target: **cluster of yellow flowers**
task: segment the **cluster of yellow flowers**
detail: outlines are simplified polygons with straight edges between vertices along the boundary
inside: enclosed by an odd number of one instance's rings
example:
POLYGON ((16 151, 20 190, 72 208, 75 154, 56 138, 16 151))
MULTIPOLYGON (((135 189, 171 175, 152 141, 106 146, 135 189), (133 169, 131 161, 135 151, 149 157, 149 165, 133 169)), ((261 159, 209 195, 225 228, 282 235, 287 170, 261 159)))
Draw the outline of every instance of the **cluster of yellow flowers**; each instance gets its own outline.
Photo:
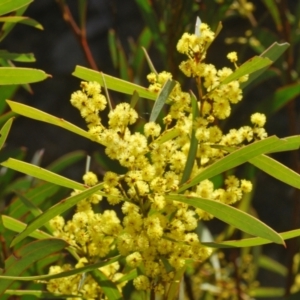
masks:
MULTIPOLYGON (((230 105, 242 100, 242 92, 239 83, 247 80, 247 76, 225 84, 221 82, 234 71, 228 68, 217 70, 213 65, 204 63, 207 48, 214 39, 214 34, 207 25, 201 23, 198 35, 185 33, 177 44, 178 51, 187 55, 188 59, 180 64, 180 68, 185 74, 196 78, 199 94, 199 117, 193 122, 191 112, 191 103, 190 94, 183 92, 178 82, 169 97, 170 110, 161 123, 151 122, 145 123, 143 132, 131 132, 131 126, 138 120, 138 113, 127 103, 121 103, 109 112, 107 125, 103 124, 98 113, 106 108, 107 100, 101 93, 101 86, 95 82, 81 82, 81 90, 72 94, 71 102, 79 111, 88 124, 89 132, 94 140, 105 146, 105 152, 110 159, 116 160, 128 170, 124 175, 108 171, 104 176, 104 188, 100 191, 110 205, 120 204, 123 216, 118 216, 114 210, 106 210, 102 213, 95 213, 92 206, 103 199, 97 193, 77 204, 77 210, 72 219, 67 222, 59 215, 50 222, 54 230, 54 235, 62 238, 78 249, 81 260, 74 268, 85 263, 94 263, 97 259, 107 257, 111 251, 117 250, 125 259, 127 265, 126 272, 137 267, 139 275, 132 281, 137 290, 153 290, 158 294, 164 294, 166 284, 172 282, 175 272, 183 267, 188 259, 202 262, 210 256, 211 250, 203 246, 195 230, 199 220, 210 220, 213 216, 198 208, 196 209, 180 202, 167 200, 165 196, 178 190, 180 182, 187 160, 193 127, 198 144, 196 159, 191 174, 191 178, 198 174, 207 166, 227 154, 226 147, 236 147, 267 136, 263 127, 266 120, 264 115, 257 113, 250 117, 254 127, 244 126, 239 129, 232 129, 225 135, 216 124, 216 120, 227 118, 231 113, 230 105), (167 131, 175 128, 179 134, 171 139, 162 141, 160 137, 167 131)), ((213 183, 208 179, 185 191, 186 195, 201 197, 228 204, 233 204, 241 199, 244 193, 250 192, 252 188, 251 182, 230 176, 225 181, 224 188, 215 189, 213 183)), ((80 276, 74 276, 69 280, 49 280, 48 291, 62 293, 81 294, 91 299, 103 292, 91 276, 82 281, 80 276)), ((149 90, 159 93, 166 81, 172 78, 171 73, 163 72, 158 74, 152 73, 147 76, 150 83, 149 90)), ((105 272, 113 281, 117 281, 122 274, 117 272, 120 266, 115 265, 105 272)), ((88 172, 83 178, 86 185, 93 186, 99 181, 94 173, 88 172)), ((231 53, 227 56, 237 69, 237 53, 231 53)), ((56 266, 50 268, 50 273, 55 273, 71 267, 69 265, 61 268, 56 266)))

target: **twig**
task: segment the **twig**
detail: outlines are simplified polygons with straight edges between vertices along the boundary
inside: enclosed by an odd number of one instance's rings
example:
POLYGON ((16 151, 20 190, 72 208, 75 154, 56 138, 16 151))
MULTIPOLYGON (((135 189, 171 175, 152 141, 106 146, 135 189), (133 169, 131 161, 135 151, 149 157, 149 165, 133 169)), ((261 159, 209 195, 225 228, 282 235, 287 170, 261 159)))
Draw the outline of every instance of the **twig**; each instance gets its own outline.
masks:
POLYGON ((64 19, 66 23, 70 26, 78 41, 91 68, 98 71, 98 68, 92 54, 87 41, 86 36, 86 32, 84 24, 81 29, 76 23, 68 6, 63 0, 57 0, 57 2, 62 12, 63 19, 64 19))

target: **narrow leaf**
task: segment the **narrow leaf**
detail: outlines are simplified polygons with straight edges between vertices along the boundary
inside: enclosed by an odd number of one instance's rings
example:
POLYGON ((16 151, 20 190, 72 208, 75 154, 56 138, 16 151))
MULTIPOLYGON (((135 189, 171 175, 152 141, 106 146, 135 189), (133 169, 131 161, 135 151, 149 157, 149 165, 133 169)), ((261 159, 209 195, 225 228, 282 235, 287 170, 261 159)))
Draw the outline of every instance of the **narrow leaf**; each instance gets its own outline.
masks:
POLYGON ((276 2, 272 0, 262 0, 262 1, 265 5, 268 11, 271 15, 276 25, 278 31, 281 32, 283 28, 282 24, 279 10, 276 2))
POLYGON ((291 136, 280 139, 284 142, 267 152, 268 154, 273 153, 288 151, 295 150, 299 149, 300 145, 300 135, 295 135, 297 136, 291 136))
POLYGON ((98 262, 94 264, 87 265, 83 267, 70 270, 54 274, 41 275, 33 276, 6 276, 0 275, 0 279, 4 279, 17 280, 23 281, 44 280, 48 280, 53 279, 62 278, 74 275, 92 271, 99 268, 109 265, 115 262, 120 260, 120 256, 115 256, 113 258, 98 262))
POLYGON ((146 1, 142 0, 135 0, 136 3, 140 9, 142 15, 153 36, 154 44, 155 47, 159 50, 162 55, 166 55, 166 50, 164 41, 162 39, 162 35, 160 31, 159 24, 155 11, 151 6, 151 2, 146 1))
POLYGON ((5 50, 0 50, 0 58, 7 60, 17 61, 18 62, 34 62, 36 61, 34 55, 31 53, 12 53, 5 50))
POLYGON ((130 107, 133 108, 135 107, 139 99, 139 95, 135 90, 133 94, 134 95, 132 95, 130 103, 130 107))
MULTIPOLYGON (((261 58, 268 58, 273 62, 275 62, 289 46, 289 44, 287 43, 277 44, 279 43, 275 42, 260 55, 261 58)), ((266 69, 270 66, 267 66, 263 68, 258 70, 250 75, 248 80, 245 82, 241 83, 241 88, 243 89, 258 77, 264 72, 266 71, 266 69)))
POLYGON ((0 132, 0 150, 3 147, 9 132, 14 118, 10 118, 4 125, 1 129, 0 132))
POLYGON ((9 158, 9 159, 1 163, 2 166, 12 169, 33 177, 61 186, 63 186, 71 189, 75 189, 84 190, 84 185, 62 176, 42 168, 38 166, 34 165, 18 160, 11 158, 9 158))
MULTIPOLYGON (((107 87, 109 89, 126 94, 132 95, 135 90, 140 96, 140 97, 152 100, 156 100, 157 94, 149 91, 148 89, 138 85, 110 76, 106 74, 102 73, 107 87)), ((94 81, 98 82, 102 86, 104 86, 103 78, 99 72, 85 68, 80 66, 76 66, 76 68, 72 75, 81 79, 88 81, 94 81)))
MULTIPOLYGON (((283 297, 285 294, 285 290, 284 288, 272 287, 258 287, 251 290, 250 291, 250 295, 248 296, 254 297, 265 298, 269 298, 273 299, 279 297, 283 297)), ((299 299, 298 297, 295 299, 299 299)))
POLYGON ((76 134, 84 137, 93 141, 95 141, 91 135, 86 131, 61 118, 56 117, 39 110, 26 105, 8 100, 6 101, 10 107, 12 109, 11 110, 20 115, 40 121, 54 125, 63 128, 76 134))
POLYGON ((166 196, 166 199, 173 200, 189 204, 190 205, 202 209, 228 224, 233 226, 249 234, 267 239, 275 243, 286 245, 280 235, 268 226, 259 220, 246 213, 231 206, 212 200, 202 198, 180 195, 171 194, 171 195, 166 196))
POLYGON ((15 192, 19 197, 19 198, 31 213, 32 215, 36 217, 41 214, 42 214, 42 210, 37 207, 34 203, 27 198, 21 194, 17 192, 15 192))
MULTIPOLYGON (((14 27, 15 27, 16 23, 4 23, 1 29, 0 42, 4 40, 6 37, 11 31, 14 27)), ((29 5, 30 4, 25 4, 27 5, 23 5, 12 13, 14 14, 12 15, 17 16, 22 16, 27 9, 29 5)), ((9 0, 8 1, 12 2, 15 0, 9 0)), ((19 1, 15 1, 16 3, 19 1)), ((27 0, 26 2, 28 2, 27 0)))
MULTIPOLYGON (((26 227, 28 225, 20 221, 10 217, 10 216, 3 215, 1 216, 3 224, 5 228, 10 230, 14 232, 21 233, 26 227)), ((43 239, 52 238, 53 236, 41 230, 37 229, 35 230, 28 235, 31 237, 37 239, 43 239)))
POLYGON ((161 144, 169 140, 173 139, 179 135, 180 133, 179 129, 177 128, 172 128, 162 133, 155 141, 156 142, 154 143, 161 144))
POLYGON ((79 150, 78 151, 74 151, 70 153, 68 153, 60 157, 49 165, 47 167, 48 170, 56 173, 60 172, 71 166, 75 166, 73 165, 87 156, 86 152, 79 150))
POLYGON ((0 4, 0 15, 2 15, 7 14, 20 8, 24 6, 29 4, 30 3, 34 1, 32 0, 7 0, 5 1, 1 1, 0 4))
MULTIPOLYGON (((49 255, 62 250, 68 246, 67 242, 60 239, 56 239, 47 239, 35 241, 28 244, 19 249, 14 251, 12 255, 5 261, 5 271, 0 275, 5 276, 18 276, 29 267, 33 265, 37 261, 49 255)), ((3 280, 2 278, 0 288, 0 296, 4 294, 4 291, 14 282, 11 280, 3 280)))
MULTIPOLYGON (((27 189, 25 193, 23 195, 27 198, 31 200, 36 206, 41 206, 45 201, 54 200, 55 202, 55 195, 61 188, 60 186, 50 183, 46 182, 34 187, 33 189, 27 189)), ((16 201, 11 202, 8 208, 7 207, 7 212, 10 216, 15 218, 18 219, 23 219, 24 217, 27 213, 28 212, 26 207, 18 198, 14 200, 16 201)), ((13 187, 8 187, 9 191, 13 190, 13 187)))
POLYGON ((110 57, 111 57, 114 68, 117 68, 118 66, 118 59, 117 46, 115 30, 111 29, 108 32, 108 44, 110 52, 110 57))
POLYGON ((41 70, 35 69, 24 68, 6 67, 0 67, 0 85, 24 84, 38 82, 46 79, 51 76, 47 74, 41 70))
POLYGON ((123 298, 115 284, 100 270, 98 269, 94 269, 92 272, 91 270, 91 274, 96 282, 99 284, 104 292, 108 300, 122 300, 123 298))
POLYGON ((104 184, 102 183, 99 184, 86 190, 78 194, 70 197, 61 201, 47 210, 47 211, 40 215, 31 222, 28 225, 25 230, 14 238, 11 244, 12 247, 28 236, 30 233, 39 228, 56 216, 61 214, 70 208, 76 205, 81 200, 86 198, 100 190, 104 184))
MULTIPOLYGON (((254 237, 256 238, 250 238, 239 240, 231 240, 218 243, 214 242, 210 243, 210 242, 201 243, 204 245, 208 247, 219 248, 234 248, 251 247, 263 245, 271 243, 271 241, 267 239, 259 237, 254 237)), ((297 230, 292 230, 287 232, 281 233, 279 233, 283 240, 291 239, 292 238, 299 237, 300 235, 300 229, 295 229, 297 230)))
MULTIPOLYGON (((181 184, 182 184, 188 180, 192 171, 194 164, 197 152, 198 146, 198 142, 195 136, 195 132, 196 132, 195 128, 193 127, 191 134, 190 143, 189 154, 188 152, 187 160, 183 173, 180 183, 181 184)), ((196 98, 194 94, 191 92, 192 111, 193 121, 199 116, 199 112, 198 103, 196 98)))
POLYGON ((0 22, 15 23, 21 23, 35 28, 38 29, 42 30, 43 28, 43 26, 39 23, 33 19, 27 17, 19 16, 8 16, 4 17, 0 17, 0 22))
POLYGON ((134 279, 139 275, 137 269, 134 269, 132 270, 121 277, 115 282, 118 284, 123 282, 127 282, 130 281, 134 279))
POLYGON ((47 299, 62 299, 73 298, 77 298, 78 300, 78 295, 72 295, 57 293, 52 293, 44 291, 36 290, 7 290, 3 293, 6 295, 25 296, 32 296, 36 298, 47 299))
POLYGON ((184 274, 186 270, 186 267, 182 267, 184 268, 179 269, 176 273, 174 277, 174 279, 170 285, 168 290, 166 299, 169 300, 173 300, 178 299, 178 293, 180 286, 180 284, 183 278, 184 274))
POLYGON ((120 41, 118 40, 117 39, 117 43, 119 58, 119 64, 120 78, 126 81, 131 81, 131 77, 129 69, 128 60, 126 56, 125 52, 120 41))
POLYGON ((242 164, 246 162, 252 158, 267 152, 271 149, 278 146, 284 142, 280 140, 277 137, 273 136, 266 139, 252 143, 252 144, 245 146, 229 154, 223 158, 217 161, 203 170, 196 176, 189 181, 184 184, 180 189, 179 187, 178 194, 185 190, 197 184, 203 180, 208 179, 223 172, 233 168, 242 164))
POLYGON ((275 178, 287 184, 296 188, 300 189, 300 175, 291 169, 282 164, 268 156, 264 155, 260 155, 249 160, 249 162, 266 173, 275 178))
POLYGON ((151 122, 155 122, 161 111, 169 96, 174 88, 176 84, 176 82, 168 79, 165 83, 160 92, 153 106, 149 120, 151 122))
POLYGON ((265 255, 260 255, 259 258, 258 263, 260 267, 265 269, 276 273, 284 277, 287 276, 288 272, 287 267, 286 267, 277 261, 265 255))
POLYGON ((137 74, 142 74, 142 70, 144 65, 145 57, 145 53, 143 49, 149 49, 150 46, 152 41, 152 34, 149 28, 145 27, 139 37, 137 42, 136 51, 134 51, 133 56, 134 56, 133 65, 134 74, 139 75, 137 74))
POLYGON ((265 98, 262 102, 257 105, 256 111, 259 111, 266 114, 266 115, 270 115, 276 112, 282 108, 288 103, 292 101, 297 98, 300 94, 300 84, 298 83, 292 83, 294 84, 286 85, 284 86, 275 91, 275 93, 271 94, 265 98))
POLYGON ((256 56, 247 61, 242 65, 235 71, 221 82, 222 84, 226 84, 234 80, 238 80, 242 76, 256 72, 256 71, 269 66, 273 63, 272 62, 269 58, 265 58, 256 56))

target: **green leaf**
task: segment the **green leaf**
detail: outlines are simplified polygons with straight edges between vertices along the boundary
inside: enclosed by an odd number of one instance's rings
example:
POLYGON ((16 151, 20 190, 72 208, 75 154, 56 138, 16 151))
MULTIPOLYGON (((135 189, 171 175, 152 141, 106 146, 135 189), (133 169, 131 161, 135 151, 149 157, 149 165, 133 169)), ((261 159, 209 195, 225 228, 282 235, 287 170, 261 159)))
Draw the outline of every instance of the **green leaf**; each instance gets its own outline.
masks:
POLYGON ((29 118, 47 123, 63 128, 76 134, 84 137, 93 141, 95 141, 93 137, 86 131, 61 118, 56 117, 39 110, 26 105, 8 100, 7 99, 7 103, 11 109, 11 110, 20 115, 25 116, 29 118))
MULTIPOLYGON (((250 238, 238 240, 231 240, 218 243, 214 242, 206 242, 202 244, 206 246, 208 247, 219 248, 234 248, 251 247, 263 245, 271 243, 270 240, 264 238, 258 237, 254 237, 256 238, 250 238)), ((287 232, 281 233, 279 233, 283 240, 291 239, 292 238, 299 237, 300 235, 300 229, 295 229, 297 230, 292 230, 287 232)))
MULTIPOLYGON (((20 233, 21 232, 26 229, 27 224, 24 223, 9 216, 3 215, 1 216, 4 227, 14 232, 20 233)), ((37 239, 43 239, 52 238, 53 236, 41 230, 37 229, 36 229, 27 236, 37 239)))
POLYGON ((248 161, 256 167, 273 177, 287 184, 296 188, 300 189, 300 175, 277 161, 265 155, 260 155, 258 156, 253 158, 248 161))
POLYGON ((211 178, 223 172, 233 168, 242 164, 246 162, 252 158, 269 151, 273 148, 277 147, 284 143, 284 141, 280 140, 277 137, 273 136, 260 141, 258 141, 234 151, 206 168, 193 178, 185 183, 179 188, 178 193, 180 193, 189 188, 197 184, 203 180, 211 178))
POLYGON ((131 78, 129 69, 128 60, 126 56, 125 52, 119 40, 117 40, 117 44, 119 57, 119 64, 120 78, 126 81, 131 81, 131 78))
POLYGON ((155 143, 160 144, 161 144, 169 140, 173 139, 178 136, 179 136, 180 132, 178 128, 172 128, 162 133, 155 141, 155 143))
POLYGON ((42 210, 41 210, 29 199, 21 194, 17 192, 15 192, 19 197, 19 198, 26 207, 28 211, 30 211, 32 215, 36 217, 41 214, 42 214, 42 210))
POLYGON ((134 74, 137 76, 141 77, 142 71, 142 69, 144 65, 145 57, 143 47, 146 51, 150 46, 152 41, 152 34, 148 27, 147 27, 145 28, 144 28, 138 39, 136 50, 133 54, 134 58, 133 62, 133 66, 134 74))
POLYGON ((36 290, 6 290, 4 294, 6 295, 25 296, 32 296, 36 298, 47 299, 59 299, 74 298, 78 298, 78 295, 71 295, 56 293, 52 293, 44 291, 36 290))
POLYGON ((222 84, 226 84, 234 80, 237 80, 243 76, 249 74, 253 73, 263 68, 265 68, 271 65, 272 61, 268 58, 258 57, 260 56, 255 56, 247 61, 237 69, 230 75, 224 79, 221 83, 222 84))
POLYGON ((272 96, 271 101, 266 102, 268 103, 263 103, 265 104, 263 105, 268 107, 268 114, 273 113, 274 113, 280 109, 288 103, 293 100, 300 95, 300 83, 298 82, 297 82, 290 85, 287 85, 279 89, 275 92, 273 98, 272 96))
POLYGON ((7 14, 20 8, 24 6, 29 4, 30 3, 34 1, 32 0, 7 0, 5 1, 1 1, 0 4, 0 15, 2 15, 7 14))
POLYGON ((135 90, 133 94, 134 95, 132 95, 130 103, 130 107, 133 108, 135 107, 139 99, 139 95, 135 90))
POLYGON ((7 60, 10 60, 20 62, 34 62, 36 61, 34 55, 31 53, 11 53, 5 50, 0 50, 0 58, 7 60))
POLYGON ((282 297, 285 295, 285 290, 284 288, 272 287, 259 287, 251 290, 250 291, 250 295, 248 296, 263 298, 269 298, 282 297))
POLYGON ((0 149, 2 148, 5 142, 9 132, 14 118, 10 118, 4 125, 1 129, 0 132, 0 149))
POLYGON ((115 284, 100 270, 98 269, 93 269, 95 270, 91 271, 91 274, 96 282, 97 282, 104 292, 108 300, 119 300, 123 299, 123 298, 115 284))
MULTIPOLYGON (((25 193, 23 195, 27 198, 31 200, 35 205, 40 206, 46 201, 47 201, 47 203, 46 207, 49 207, 52 202, 52 201, 56 201, 57 197, 54 196, 58 193, 57 192, 61 189, 61 187, 51 183, 43 183, 31 189, 27 189, 25 193)), ((24 217, 27 213, 27 207, 17 198, 16 197, 15 201, 11 202, 8 208, 7 209, 7 214, 17 219, 21 219, 21 217, 24 221, 24 217)), ((10 192, 15 189, 14 188, 10 186, 9 185, 8 189, 10 192)))
POLYGON ((60 172, 71 166, 75 166, 73 165, 87 156, 86 152, 79 150, 78 151, 74 151, 70 153, 68 153, 62 156, 58 159, 53 162, 49 165, 47 167, 48 170, 56 173, 60 172))
POLYGON ((152 34, 153 35, 154 45, 160 52, 163 57, 165 57, 166 53, 165 43, 162 38, 162 35, 159 28, 159 20, 158 20, 154 10, 151 6, 151 2, 146 1, 142 0, 135 0, 139 8, 144 19, 152 34))
MULTIPOLYGON (((275 42, 260 55, 261 58, 267 58, 273 62, 277 60, 282 54, 282 53, 286 51, 286 49, 290 46, 288 43, 284 43, 280 44, 276 42, 275 42)), ((240 87, 243 89, 258 77, 264 72, 265 72, 268 67, 268 64, 267 66, 258 70, 250 75, 248 80, 245 82, 241 83, 240 87)))
POLYGON ((174 88, 176 84, 176 82, 168 79, 165 83, 160 92, 153 106, 149 120, 151 122, 155 122, 162 109, 168 98, 174 88))
POLYGON ((34 20, 30 18, 21 16, 8 16, 4 17, 0 17, 0 22, 11 23, 21 23, 26 25, 31 26, 37 29, 43 30, 43 26, 41 24, 34 20))
MULTIPOLYGON (((7 107, 7 105, 5 101, 7 99, 12 98, 14 94, 17 90, 19 86, 15 85, 9 85, 5 86, 0 86, 0 114, 2 114, 4 113, 7 107)), ((1 121, 3 117, 6 118, 2 115, 1 117, 1 121)))
MULTIPOLYGON (((0 42, 3 41, 6 37, 16 25, 18 23, 4 23, 1 29, 0 42)), ((26 5, 21 7, 15 11, 13 13, 14 16, 22 16, 27 9, 29 5, 29 4, 26 5)))
POLYGON ((181 282, 183 277, 186 270, 186 268, 185 266, 183 267, 177 271, 172 282, 169 286, 169 288, 167 292, 167 296, 166 299, 169 300, 173 300, 178 299, 178 290, 179 292, 181 282))
POLYGON ((295 150, 299 149, 300 145, 300 135, 295 135, 297 136, 292 136, 286 137, 282 139, 283 143, 277 146, 270 151, 267 152, 268 154, 273 153, 288 151, 295 150))
POLYGON ((0 127, 4 126, 5 123, 10 119, 16 117, 16 114, 14 112, 10 111, 2 115, 0 115, 0 127))
POLYGON ((265 255, 260 255, 259 258, 258 263, 260 267, 265 269, 276 273, 284 277, 286 277, 288 273, 288 271, 286 267, 280 263, 273 259, 265 255))
POLYGON ((28 225, 24 231, 15 237, 11 244, 12 247, 28 236, 32 232, 36 229, 39 228, 56 216, 61 214, 70 208, 76 205, 81 200, 86 198, 95 193, 101 189, 104 183, 100 183, 93 187, 87 189, 79 194, 72 196, 61 201, 47 210, 47 211, 40 215, 31 222, 28 225))
POLYGON ((277 3, 273 0, 262 0, 262 1, 265 5, 268 11, 271 15, 276 25, 278 31, 281 32, 283 28, 281 20, 280 13, 278 9, 277 3))
POLYGON ((49 182, 53 183, 57 185, 66 187, 72 189, 76 189, 83 190, 85 189, 84 185, 62 176, 49 171, 38 166, 34 165, 18 160, 11 158, 9 158, 9 159, 1 163, 2 166, 12 169, 33 177, 49 182))
POLYGON ((194 207, 199 208, 213 215, 217 218, 249 234, 267 239, 275 243, 286 245, 280 235, 268 226, 259 220, 246 213, 231 206, 213 200, 183 195, 170 194, 165 197, 168 200, 178 201, 189 204, 194 207))
MULTIPOLYGON (((197 152, 198 146, 198 141, 195 136, 195 132, 196 132, 195 128, 193 127, 190 140, 190 146, 186 164, 183 173, 180 183, 181 184, 182 184, 187 181, 190 177, 194 164, 197 152)), ((191 92, 192 113, 193 117, 193 122, 198 116, 199 118, 199 112, 198 103, 196 98, 194 94, 191 92)))
POLYGON ((38 82, 44 80, 50 76, 41 70, 35 69, 24 68, 6 67, 0 67, 0 85, 9 85, 22 84, 38 82))
POLYGON ((117 68, 118 66, 118 57, 117 46, 115 30, 111 29, 108 32, 108 44, 110 52, 110 57, 112 60, 112 61, 114 68, 117 68))
POLYGON ((137 269, 134 269, 132 270, 121 277, 115 282, 118 284, 123 282, 127 282, 130 281, 134 279, 139 275, 137 269))
POLYGON ((44 280, 48 280, 53 279, 62 278, 74 275, 92 271, 99 268, 106 266, 115 262, 119 260, 121 256, 116 256, 112 258, 102 261, 79 268, 74 269, 54 274, 41 275, 33 276, 6 276, 0 275, 0 278, 4 279, 17 280, 23 281, 44 280))
MULTIPOLYGON (((102 73, 107 87, 109 89, 126 94, 132 95, 134 91, 138 92, 139 96, 146 99, 155 100, 158 95, 148 90, 148 89, 138 85, 110 76, 106 74, 102 73)), ((101 73, 80 66, 76 66, 76 70, 71 74, 81 79, 88 81, 94 81, 98 82, 102 86, 104 86, 104 82, 101 73)))
MULTIPOLYGON (((13 252, 13 253, 5 262, 5 271, 0 275, 5 276, 17 276, 21 274, 29 267, 33 265, 37 261, 47 256, 56 252, 61 251, 68 246, 67 242, 66 242, 61 239, 53 239, 47 239, 35 241, 28 244, 13 252)), ((3 280, 2 278, 0 288, 0 296, 4 294, 4 291, 14 282, 11 280, 3 280)))

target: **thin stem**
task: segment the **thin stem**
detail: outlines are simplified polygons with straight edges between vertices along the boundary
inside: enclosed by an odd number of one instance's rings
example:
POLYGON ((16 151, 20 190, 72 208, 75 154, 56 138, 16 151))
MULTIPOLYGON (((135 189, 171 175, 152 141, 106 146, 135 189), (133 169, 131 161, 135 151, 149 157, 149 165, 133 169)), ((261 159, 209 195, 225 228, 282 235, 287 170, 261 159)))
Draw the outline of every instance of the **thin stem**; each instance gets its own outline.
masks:
POLYGON ((92 54, 86 38, 86 33, 85 24, 82 24, 82 28, 78 27, 67 4, 62 0, 57 0, 57 2, 62 12, 62 16, 65 21, 70 27, 75 35, 80 45, 89 64, 91 68, 98 71, 98 68, 92 54))

